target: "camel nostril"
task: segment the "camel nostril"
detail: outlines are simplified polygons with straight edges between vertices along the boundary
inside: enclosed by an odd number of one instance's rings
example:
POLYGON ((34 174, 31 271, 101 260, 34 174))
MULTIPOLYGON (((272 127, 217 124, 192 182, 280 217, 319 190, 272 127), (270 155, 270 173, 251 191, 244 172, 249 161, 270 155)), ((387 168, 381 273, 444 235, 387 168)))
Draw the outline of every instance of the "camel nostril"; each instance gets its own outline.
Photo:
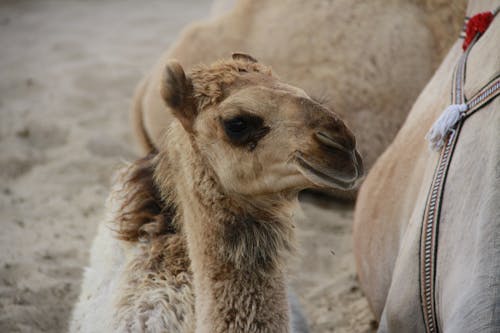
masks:
POLYGON ((355 147, 351 147, 351 143, 342 142, 346 140, 336 140, 322 132, 315 132, 314 135, 315 139, 321 143, 322 144, 330 148, 338 149, 339 150, 345 152, 351 155, 355 147))

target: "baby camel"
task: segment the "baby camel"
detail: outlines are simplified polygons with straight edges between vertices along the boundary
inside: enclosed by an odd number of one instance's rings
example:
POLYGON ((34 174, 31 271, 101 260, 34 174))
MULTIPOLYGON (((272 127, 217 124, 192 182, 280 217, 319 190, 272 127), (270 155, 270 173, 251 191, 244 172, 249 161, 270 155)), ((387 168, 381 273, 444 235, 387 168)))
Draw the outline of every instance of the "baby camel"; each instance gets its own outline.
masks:
POLYGON ((85 273, 81 295, 74 311, 71 332, 100 332, 121 331, 143 332, 290 332, 289 306, 287 298, 286 257, 294 247, 294 232, 292 210, 301 189, 315 187, 351 189, 364 171, 356 148, 353 134, 335 114, 313 100, 302 90, 279 81, 268 68, 246 54, 234 54, 232 59, 217 62, 209 66, 199 65, 187 75, 175 60, 167 64, 161 90, 163 98, 177 120, 171 123, 158 152, 136 162, 121 172, 109 200, 109 216, 101 225, 92 249, 90 266, 85 273))

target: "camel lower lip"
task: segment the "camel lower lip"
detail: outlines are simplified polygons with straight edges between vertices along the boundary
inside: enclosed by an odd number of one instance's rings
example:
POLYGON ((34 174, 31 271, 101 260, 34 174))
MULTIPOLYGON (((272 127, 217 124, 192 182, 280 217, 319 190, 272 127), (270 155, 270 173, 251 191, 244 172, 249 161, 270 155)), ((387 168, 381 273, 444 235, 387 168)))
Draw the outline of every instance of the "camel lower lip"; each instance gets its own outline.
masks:
POLYGON ((300 168, 304 170, 306 174, 307 173, 311 174, 320 179, 323 184, 321 185, 326 185, 332 187, 338 188, 344 190, 349 190, 353 188, 355 183, 354 181, 348 182, 335 178, 326 174, 310 165, 303 157, 297 155, 296 159, 298 163, 300 168))

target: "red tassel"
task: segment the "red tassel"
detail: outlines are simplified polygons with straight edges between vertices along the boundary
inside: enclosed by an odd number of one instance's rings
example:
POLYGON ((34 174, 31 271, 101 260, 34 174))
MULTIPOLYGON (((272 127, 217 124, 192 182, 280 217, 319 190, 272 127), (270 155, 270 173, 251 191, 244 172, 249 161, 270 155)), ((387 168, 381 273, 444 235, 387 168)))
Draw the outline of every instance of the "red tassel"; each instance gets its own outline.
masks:
POLYGON ((463 43, 462 47, 465 52, 469 45, 477 34, 483 34, 487 29, 494 17, 493 12, 483 12, 475 15, 471 17, 467 24, 466 31, 466 36, 463 43))

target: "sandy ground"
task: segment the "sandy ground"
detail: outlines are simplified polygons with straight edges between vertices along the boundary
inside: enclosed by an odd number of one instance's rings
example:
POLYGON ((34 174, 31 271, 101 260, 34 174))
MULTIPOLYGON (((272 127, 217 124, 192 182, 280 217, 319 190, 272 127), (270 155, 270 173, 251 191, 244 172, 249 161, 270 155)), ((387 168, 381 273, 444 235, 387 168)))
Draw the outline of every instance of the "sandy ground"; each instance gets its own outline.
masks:
MULTIPOLYGON (((110 177, 121 161, 137 158, 128 122, 128 111, 134 86, 186 23, 209 15, 210 4, 206 1, 153 1, 143 2, 129 0, 97 1, 0 1, 0 207, 0 332, 62 332, 66 330, 73 303, 78 295, 82 269, 86 264, 90 245, 103 212, 103 203, 108 191, 110 177)), ((371 332, 371 315, 356 281, 351 245, 352 207, 324 202, 321 206, 313 205, 310 198, 304 198, 304 214, 298 214, 298 230, 302 253, 294 263, 292 283, 302 302, 313 332, 371 332)))

